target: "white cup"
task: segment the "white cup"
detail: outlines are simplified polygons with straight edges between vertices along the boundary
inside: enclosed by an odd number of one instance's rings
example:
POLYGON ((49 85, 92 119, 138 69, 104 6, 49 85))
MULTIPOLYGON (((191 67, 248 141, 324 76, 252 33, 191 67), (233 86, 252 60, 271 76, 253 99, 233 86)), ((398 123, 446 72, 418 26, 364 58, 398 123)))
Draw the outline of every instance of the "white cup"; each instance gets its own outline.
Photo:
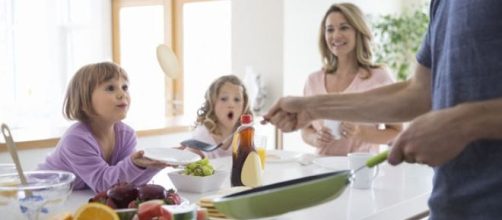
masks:
MULTIPOLYGON (((351 184, 352 188, 361 189, 367 189, 371 188, 374 180, 378 174, 378 166, 371 168, 365 167, 353 174, 351 184)), ((359 168, 365 165, 367 160, 375 155, 368 152, 357 152, 348 154, 349 168, 352 172, 359 168)))
POLYGON ((333 120, 324 120, 324 126, 330 129, 331 130, 331 134, 338 140, 341 139, 342 135, 341 134, 341 128, 340 130, 341 121, 333 120))

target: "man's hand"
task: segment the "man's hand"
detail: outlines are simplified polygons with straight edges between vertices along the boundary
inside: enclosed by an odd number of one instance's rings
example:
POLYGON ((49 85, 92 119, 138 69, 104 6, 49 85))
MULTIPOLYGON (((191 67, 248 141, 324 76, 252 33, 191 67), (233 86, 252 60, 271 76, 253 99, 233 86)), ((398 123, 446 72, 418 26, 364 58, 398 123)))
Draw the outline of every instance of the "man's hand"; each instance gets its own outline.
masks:
POLYGON ((308 107, 305 103, 305 97, 284 97, 279 99, 263 117, 265 119, 261 122, 264 124, 268 122, 274 125, 278 128, 285 132, 289 132, 294 131, 307 126, 312 119, 311 115, 307 111, 308 107))
POLYGON ((463 151, 465 147, 470 141, 469 136, 462 133, 462 126, 468 126, 460 116, 449 109, 440 111, 430 112, 415 119, 406 130, 401 133, 395 140, 390 154, 388 160, 391 165, 396 165, 402 162, 426 164, 432 166, 436 166, 441 165, 456 157, 463 151))

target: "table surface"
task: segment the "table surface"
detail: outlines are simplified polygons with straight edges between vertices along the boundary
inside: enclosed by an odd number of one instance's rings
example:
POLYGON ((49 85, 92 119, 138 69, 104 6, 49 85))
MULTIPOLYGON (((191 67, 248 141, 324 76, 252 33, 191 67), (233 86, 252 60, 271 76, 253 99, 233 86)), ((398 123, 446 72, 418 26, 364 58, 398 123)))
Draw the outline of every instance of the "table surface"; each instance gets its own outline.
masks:
MULTIPOLYGON (((312 207, 287 213, 273 218, 274 219, 388 219, 405 219, 427 210, 427 199, 432 188, 431 182, 433 173, 431 168, 423 165, 403 164, 394 167, 385 163, 379 166, 379 173, 373 184, 373 188, 364 190, 347 187, 339 197, 331 201, 312 207)), ((296 160, 267 162, 263 175, 264 184, 268 184, 331 171, 348 169, 346 157, 337 157, 333 159, 340 165, 328 169, 315 163, 303 165, 296 160)), ((88 201, 93 195, 92 191, 87 190, 73 192, 65 203, 64 210, 74 211, 80 206, 88 201)), ((159 184, 167 188, 174 188, 166 173, 173 172, 173 168, 166 168, 160 172, 152 179, 152 183, 159 184)), ((210 160, 216 169, 231 170, 231 157, 210 160)), ((211 192, 199 194, 195 193, 177 192, 183 197, 193 203, 197 202, 199 198, 217 193, 211 192)), ((230 181, 228 176, 226 182, 222 185, 222 189, 230 188, 230 181)))

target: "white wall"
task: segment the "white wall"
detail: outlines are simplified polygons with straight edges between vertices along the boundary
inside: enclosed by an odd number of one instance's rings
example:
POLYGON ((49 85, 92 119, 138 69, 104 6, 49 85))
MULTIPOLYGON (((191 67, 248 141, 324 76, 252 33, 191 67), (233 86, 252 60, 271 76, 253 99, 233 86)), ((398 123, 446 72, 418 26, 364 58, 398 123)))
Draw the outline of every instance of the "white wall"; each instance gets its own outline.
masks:
POLYGON ((284 37, 283 28, 283 0, 232 0, 232 72, 237 75, 243 78, 246 66, 251 66, 257 73, 261 74, 264 81, 265 81, 269 96, 273 96, 266 101, 268 105, 282 93, 283 68, 283 41, 284 37))

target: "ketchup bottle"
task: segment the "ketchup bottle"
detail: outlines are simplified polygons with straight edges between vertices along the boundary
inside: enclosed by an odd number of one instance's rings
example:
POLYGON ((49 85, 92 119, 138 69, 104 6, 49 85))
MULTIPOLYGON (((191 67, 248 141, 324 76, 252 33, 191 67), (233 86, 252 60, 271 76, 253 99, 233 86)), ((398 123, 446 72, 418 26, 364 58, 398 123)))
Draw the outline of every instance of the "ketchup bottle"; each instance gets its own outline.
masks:
POLYGON ((262 183, 261 177, 262 173, 261 164, 260 158, 255 148, 253 139, 255 130, 252 124, 252 116, 249 114, 243 114, 241 117, 241 125, 238 129, 238 133, 239 137, 237 143, 238 143, 236 151, 233 151, 232 158, 231 186, 246 186, 253 187, 260 186, 262 183))

